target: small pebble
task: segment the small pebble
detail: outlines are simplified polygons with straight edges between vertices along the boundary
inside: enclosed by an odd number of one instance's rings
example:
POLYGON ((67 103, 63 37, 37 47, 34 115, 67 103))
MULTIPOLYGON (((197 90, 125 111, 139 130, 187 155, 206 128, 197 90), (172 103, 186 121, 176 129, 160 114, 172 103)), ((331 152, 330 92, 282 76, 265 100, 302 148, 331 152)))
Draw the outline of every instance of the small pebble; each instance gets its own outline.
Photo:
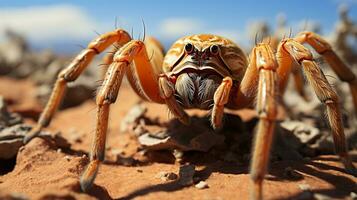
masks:
POLYGON ((315 200, 332 200, 334 199, 329 196, 319 193, 314 193, 313 196, 315 200))
POLYGON ((204 181, 201 181, 194 186, 199 189, 204 189, 209 188, 208 184, 204 181))
POLYGON ((118 163, 125 166, 133 166, 135 162, 135 159, 131 157, 123 157, 119 155, 118 154, 116 161, 118 163))
POLYGON ((156 176, 156 177, 161 179, 162 181, 166 181, 175 180, 179 177, 174 173, 170 172, 166 172, 162 171, 164 172, 159 172, 156 176))
POLYGON ((65 159, 68 161, 72 160, 71 159, 71 157, 67 155, 66 157, 65 155, 65 159))
POLYGON ((184 153, 185 152, 175 149, 174 148, 173 154, 175 158, 178 163, 182 162, 183 157, 184 153))
POLYGON ((310 185, 306 184, 298 184, 298 186, 301 190, 308 191, 311 189, 310 185))
POLYGON ((60 149, 59 147, 57 150, 57 153, 61 153, 62 151, 61 147, 60 149))
POLYGON ((179 174, 179 184, 183 186, 189 186, 193 184, 194 183, 193 178, 193 177, 195 173, 195 166, 193 165, 188 164, 180 167, 179 174))

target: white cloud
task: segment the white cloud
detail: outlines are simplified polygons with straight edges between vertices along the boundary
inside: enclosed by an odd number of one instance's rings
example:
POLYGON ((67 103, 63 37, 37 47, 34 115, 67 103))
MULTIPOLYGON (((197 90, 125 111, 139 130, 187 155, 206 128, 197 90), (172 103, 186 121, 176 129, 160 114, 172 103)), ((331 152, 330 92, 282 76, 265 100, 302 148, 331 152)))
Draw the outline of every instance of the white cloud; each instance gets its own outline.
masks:
POLYGON ((197 33, 198 33, 202 30, 204 26, 203 22, 200 21, 196 19, 188 18, 169 18, 164 20, 163 20, 160 25, 160 30, 159 34, 163 37, 171 39, 176 38, 190 34, 197 33))
POLYGON ((220 29, 216 30, 213 30, 208 33, 219 35, 227 38, 233 41, 239 45, 248 45, 248 42, 247 35, 244 30, 242 31, 243 30, 225 29, 220 29))
POLYGON ((70 5, 53 5, 51 6, 39 6, 20 8, 0 8, 0 34, 7 29, 11 29, 22 34, 32 41, 38 42, 55 41, 61 39, 86 39, 94 36, 92 29, 93 30, 98 30, 98 26, 84 11, 77 7, 70 5))

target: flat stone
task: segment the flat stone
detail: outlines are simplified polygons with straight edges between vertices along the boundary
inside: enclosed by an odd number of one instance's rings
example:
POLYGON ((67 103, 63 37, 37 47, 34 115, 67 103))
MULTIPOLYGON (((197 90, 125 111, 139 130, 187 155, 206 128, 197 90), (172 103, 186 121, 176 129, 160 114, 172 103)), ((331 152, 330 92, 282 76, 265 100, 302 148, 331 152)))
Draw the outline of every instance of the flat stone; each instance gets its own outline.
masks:
MULTIPOLYGON (((0 130, 0 159, 9 159, 14 157, 17 153, 21 146, 23 146, 23 139, 27 132, 31 130, 31 126, 30 126, 23 124, 18 124, 13 126, 4 128, 5 129, 0 130)), ((52 135, 48 132, 42 131, 39 135, 39 137, 53 141, 55 145, 59 148, 61 148, 65 149, 70 147, 70 145, 65 138, 62 137, 59 133, 52 135)))
POLYGON ((193 185, 194 182, 193 177, 195 173, 195 166, 190 164, 188 164, 180 167, 179 174, 179 179, 178 181, 180 185, 184 186, 188 186, 193 185))

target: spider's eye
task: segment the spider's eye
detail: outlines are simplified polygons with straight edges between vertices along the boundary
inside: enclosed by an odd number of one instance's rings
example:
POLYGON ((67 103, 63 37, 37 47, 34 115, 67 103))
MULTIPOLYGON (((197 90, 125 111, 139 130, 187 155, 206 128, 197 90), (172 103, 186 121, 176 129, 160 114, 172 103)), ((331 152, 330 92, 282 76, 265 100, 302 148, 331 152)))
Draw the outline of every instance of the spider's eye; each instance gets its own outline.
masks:
POLYGON ((185 51, 189 54, 193 52, 194 48, 194 47, 191 43, 187 43, 185 46, 185 51))
POLYGON ((210 46, 210 53, 214 55, 218 55, 219 51, 219 47, 217 45, 214 45, 210 46))

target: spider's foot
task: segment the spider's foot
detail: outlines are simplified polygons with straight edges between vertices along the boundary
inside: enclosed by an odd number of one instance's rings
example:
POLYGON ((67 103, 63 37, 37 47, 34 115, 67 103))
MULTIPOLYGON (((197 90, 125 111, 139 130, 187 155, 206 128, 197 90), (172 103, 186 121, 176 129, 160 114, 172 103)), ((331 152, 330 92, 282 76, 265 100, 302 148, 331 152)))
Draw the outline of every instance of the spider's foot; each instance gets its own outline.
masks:
POLYGON ((23 141, 24 144, 26 144, 39 134, 41 130, 41 126, 37 125, 38 126, 33 127, 30 132, 25 135, 23 141))
POLYGON ((90 162, 85 171, 82 175, 80 179, 80 185, 83 192, 85 192, 89 190, 93 184, 95 178, 97 174, 99 166, 99 160, 94 160, 90 162))

